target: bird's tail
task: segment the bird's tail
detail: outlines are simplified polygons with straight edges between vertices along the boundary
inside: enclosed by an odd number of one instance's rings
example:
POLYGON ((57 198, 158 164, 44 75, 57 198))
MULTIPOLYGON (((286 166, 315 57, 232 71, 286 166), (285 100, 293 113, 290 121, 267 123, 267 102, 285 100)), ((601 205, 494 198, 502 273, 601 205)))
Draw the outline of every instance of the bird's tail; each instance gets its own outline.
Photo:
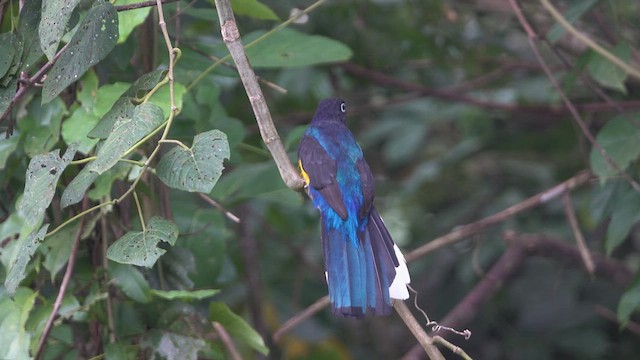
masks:
POLYGON ((366 226, 358 235, 356 240, 344 229, 336 229, 323 224, 323 238, 325 261, 331 303, 334 314, 350 317, 361 317, 368 313, 376 315, 387 315, 391 313, 391 298, 398 299, 405 299, 409 296, 407 288, 410 279, 404 258, 392 239, 378 212, 372 207, 366 226))

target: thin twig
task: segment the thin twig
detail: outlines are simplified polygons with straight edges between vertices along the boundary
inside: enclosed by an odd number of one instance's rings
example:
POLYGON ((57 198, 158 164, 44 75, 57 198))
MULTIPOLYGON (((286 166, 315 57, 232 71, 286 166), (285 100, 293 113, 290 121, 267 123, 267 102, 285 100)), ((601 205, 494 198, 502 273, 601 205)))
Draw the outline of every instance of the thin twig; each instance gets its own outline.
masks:
MULTIPOLYGON (((38 360, 42 353, 56 317, 60 308, 70 281, 75 265, 80 241, 83 228, 86 217, 82 217, 81 221, 75 235, 65 273, 53 306, 53 309, 47 321, 39 342, 38 348, 35 354, 34 358, 38 360)), ((84 208, 88 207, 88 202, 86 196, 82 204, 84 208)))
MULTIPOLYGON (((121 5, 115 6, 116 11, 120 12, 121 11, 127 11, 141 8, 155 6, 158 4, 156 0, 150 0, 152 1, 147 1, 129 4, 125 5, 121 5)), ((162 0, 161 2, 162 4, 166 4, 176 2, 180 0, 162 0)))
POLYGON ((640 80, 640 70, 637 69, 621 60, 589 37, 578 30, 568 21, 561 14, 548 0, 539 0, 551 15, 557 22, 577 39, 621 69, 630 75, 640 80))
POLYGON ((459 355, 461 357, 466 360, 472 360, 472 358, 461 348, 453 344, 442 337, 440 336, 434 336, 433 338, 433 342, 441 345, 449 349, 455 354, 459 355))
POLYGON ((577 247, 580 252, 582 258, 586 269, 589 274, 593 275, 595 268, 591 254, 586 244, 585 240, 581 231, 576 217, 574 208, 570 197, 568 193, 563 194, 563 202, 565 213, 576 241, 577 247))
POLYGON ((571 190, 588 182, 591 178, 591 174, 587 171, 582 171, 571 178, 551 188, 533 196, 523 201, 497 213, 475 222, 462 226, 443 236, 435 239, 416 249, 406 255, 407 262, 411 262, 437 249, 447 246, 464 239, 477 232, 485 228, 506 220, 521 212, 540 205, 553 199, 571 190))
POLYGON ((431 360, 445 360, 445 358, 433 343, 433 339, 427 334, 412 314, 406 304, 401 300, 394 300, 394 306, 395 310, 418 341, 431 360))
POLYGON ((217 202, 205 194, 203 193, 198 193, 198 196, 206 202, 213 206, 214 207, 219 210, 232 221, 236 223, 240 223, 241 221, 239 217, 232 213, 217 202))
POLYGON ((242 360, 242 357, 238 351, 231 337, 224 327, 219 323, 214 321, 212 324, 213 327, 216 332, 227 349, 230 355, 233 360, 242 360))
POLYGON ((535 56, 548 78, 552 85, 556 90, 569 110, 573 118, 580 128, 583 134, 604 159, 609 166, 610 166, 638 192, 640 192, 640 185, 628 174, 610 157, 605 149, 598 143, 579 113, 560 85, 549 67, 541 55, 536 42, 538 36, 524 15, 516 0, 508 0, 512 8, 522 26, 526 32, 528 41, 535 56))
POLYGON ((258 81, 241 42, 240 34, 236 24, 234 15, 229 0, 216 0, 215 2, 221 29, 222 37, 238 69, 239 75, 244 86, 261 133, 262 139, 271 153, 278 168, 281 176, 287 187, 296 190, 302 189, 304 183, 300 175, 292 164, 275 127, 268 107, 258 81))
POLYGON ((284 335, 294 328, 307 319, 311 317, 330 304, 330 300, 328 296, 324 296, 305 309, 288 320, 274 333, 273 337, 274 341, 278 342, 284 335))

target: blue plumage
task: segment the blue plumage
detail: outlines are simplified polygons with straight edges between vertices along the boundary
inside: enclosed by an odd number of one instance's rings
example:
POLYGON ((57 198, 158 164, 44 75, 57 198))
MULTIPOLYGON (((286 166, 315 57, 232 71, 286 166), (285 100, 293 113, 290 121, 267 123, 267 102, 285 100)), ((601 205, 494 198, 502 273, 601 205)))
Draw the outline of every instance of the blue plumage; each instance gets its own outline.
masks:
POLYGON ((299 150, 299 164, 308 187, 308 193, 322 217, 322 239, 326 273, 333 313, 344 316, 363 317, 368 311, 379 316, 391 313, 391 297, 404 299, 409 276, 401 254, 395 245, 379 215, 373 206, 374 192, 373 176, 353 135, 345 125, 346 113, 344 102, 339 99, 328 99, 321 102, 311 123, 302 138, 299 150), (390 294, 390 288, 401 289, 399 295, 390 294), (400 274, 399 286, 391 285, 400 274))

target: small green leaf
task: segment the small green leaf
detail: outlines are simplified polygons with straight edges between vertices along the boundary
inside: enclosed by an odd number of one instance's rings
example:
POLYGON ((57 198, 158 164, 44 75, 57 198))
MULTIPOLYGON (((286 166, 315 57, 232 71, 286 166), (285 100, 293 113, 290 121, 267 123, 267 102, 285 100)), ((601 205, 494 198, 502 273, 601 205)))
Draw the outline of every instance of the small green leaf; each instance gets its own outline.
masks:
POLYGON ((118 37, 118 18, 117 13, 113 5, 106 1, 96 1, 83 20, 66 49, 50 71, 43 87, 42 98, 43 103, 49 102, 68 86, 79 79, 86 71, 107 56, 116 44, 118 37))
POLYGON ((31 339, 31 333, 25 330, 25 325, 38 295, 38 293, 26 288, 19 288, 15 293, 14 300, 7 296, 0 296, 0 359, 30 359, 29 351, 29 347, 31 339))
POLYGON ((41 14, 41 0, 27 1, 20 12, 20 18, 19 25, 16 32, 24 47, 20 60, 20 69, 22 70, 29 71, 31 66, 41 57, 43 53, 40 44, 38 32, 38 26, 40 22, 41 14))
POLYGON ((79 202, 83 199, 84 195, 99 175, 98 173, 90 171, 90 170, 87 166, 80 171, 63 192, 60 205, 62 209, 79 202))
MULTIPOLYGON (((118 40, 118 44, 125 42, 133 30, 138 26, 144 22, 153 7, 142 7, 144 8, 135 9, 127 11, 122 11, 118 12, 119 24, 119 32, 120 36, 118 40)), ((126 5, 136 3, 140 0, 123 0, 118 2, 118 5, 126 5)))
POLYGON ((196 135, 191 148, 187 149, 180 146, 175 147, 165 154, 158 164, 156 171, 158 176, 166 185, 179 190, 208 193, 212 190, 222 173, 224 159, 229 159, 230 153, 226 135, 218 130, 213 130, 196 135))
POLYGON ((54 57, 60 41, 65 32, 69 20, 73 11, 81 0, 45 0, 42 5, 42 18, 39 25, 40 46, 49 60, 54 57))
MULTIPOLYGON (((313 35, 308 35, 289 28, 285 28, 275 33, 266 39, 247 49, 247 54, 254 68, 269 68, 292 67, 307 66, 344 61, 349 59, 352 55, 352 51, 344 44, 340 42, 326 37, 313 35)), ((249 34, 245 40, 254 39, 265 33, 261 31, 249 34)))
MULTIPOLYGON (((596 138, 597 142, 605 149, 609 157, 624 171, 631 163, 640 157, 640 122, 640 113, 618 115, 608 122, 599 132, 596 138)), ((607 161, 603 158, 598 150, 595 147, 591 150, 590 159, 591 166, 595 174, 603 180, 618 175, 616 170, 609 165, 607 161)))
POLYGON ((117 287, 121 289, 128 297, 137 302, 144 303, 148 303, 151 299, 150 287, 147 281, 144 277, 143 274, 134 267, 130 265, 121 264, 113 262, 109 264, 109 272, 117 287))
POLYGON ((607 230, 607 235, 605 243, 605 249, 607 254, 609 255, 626 239, 634 224, 640 221, 640 195, 634 190, 630 188, 615 206, 607 230))
POLYGON ((618 305, 617 314, 618 321, 623 329, 628 323, 633 312, 637 310, 640 305, 640 272, 637 272, 633 280, 622 296, 618 305))
POLYGON ((269 351, 259 333, 258 333, 242 318, 231 311, 226 304, 219 302, 214 302, 210 304, 210 320, 220 323, 227 331, 234 340, 242 342, 264 355, 267 355, 269 351))
POLYGON ((31 227, 41 222, 45 211, 51 202, 55 193, 56 185, 63 171, 72 160, 77 150, 74 145, 68 147, 63 157, 59 156, 59 150, 55 150, 46 154, 37 156, 31 159, 27 170, 24 194, 17 208, 19 214, 31 227))
POLYGON ((19 284, 26 276, 25 271, 28 263, 42 241, 46 235, 49 224, 44 224, 38 231, 34 231, 25 238, 19 238, 19 244, 14 252, 13 256, 4 284, 7 290, 10 294, 14 294, 19 284))
POLYGON ((15 53, 15 49, 12 42, 16 41, 14 33, 9 32, 0 34, 0 49, 4 49, 0 54, 0 79, 4 77, 8 72, 10 68, 13 63, 15 53))
POLYGON ((259 19, 268 20, 279 20, 278 16, 267 6, 261 3, 257 0, 232 0, 231 3, 233 12, 237 15, 242 15, 259 19))
POLYGON ((164 117, 161 108, 151 103, 145 103, 136 107, 133 111, 132 117, 127 119, 122 119, 114 124, 112 131, 99 150, 97 154, 97 158, 92 162, 88 166, 90 170, 101 174, 115 165, 122 156, 135 144, 145 136, 150 133, 163 123, 164 117))
POLYGON ((76 234, 77 234, 79 224, 77 221, 76 224, 72 226, 67 226, 63 228, 58 232, 47 238, 43 242, 40 248, 45 254, 43 265, 50 273, 52 283, 55 283, 55 278, 57 274, 68 261, 76 234))
MULTIPOLYGON (((601 55, 594 52, 589 62, 588 67, 589 72, 595 81, 602 85, 602 86, 617 90, 624 94, 627 92, 624 83, 627 77, 627 73, 622 69, 601 55)), ((627 64, 631 58, 631 51, 629 46, 625 43, 621 43, 613 49, 612 54, 614 55, 627 64)))
POLYGON ((160 290, 152 289, 151 294, 157 297, 167 300, 201 300, 206 298, 211 297, 220 292, 220 290, 214 289, 209 289, 193 290, 189 291, 185 290, 176 290, 164 291, 160 290))
POLYGON ((8 158, 15 150, 17 146, 19 137, 17 136, 13 136, 8 139, 2 139, 0 142, 0 170, 4 169, 8 158))
POLYGON ((111 260, 121 263, 148 267, 152 267, 160 256, 167 251, 157 246, 161 241, 166 242, 173 246, 178 237, 178 228, 174 223, 159 217, 153 217, 147 226, 146 231, 140 232, 129 232, 119 239, 108 248, 107 253, 107 257, 111 260))

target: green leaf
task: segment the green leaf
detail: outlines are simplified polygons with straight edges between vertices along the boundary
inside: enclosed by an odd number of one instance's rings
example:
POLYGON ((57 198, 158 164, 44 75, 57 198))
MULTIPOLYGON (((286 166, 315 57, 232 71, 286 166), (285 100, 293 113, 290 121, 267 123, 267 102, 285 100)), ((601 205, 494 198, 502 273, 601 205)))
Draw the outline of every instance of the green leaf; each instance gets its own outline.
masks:
POLYGON ((258 333, 243 319, 231 311, 226 304, 219 302, 214 302, 210 304, 210 320, 220 323, 227 331, 234 340, 242 342, 264 355, 267 355, 269 351, 259 333, 258 333))
MULTIPOLYGON (((603 86, 611 89, 620 91, 621 93, 626 94, 626 88, 624 83, 628 75, 625 71, 601 55, 594 52, 589 62, 588 67, 589 72, 595 81, 603 86)), ((629 63, 631 56, 631 49, 627 44, 621 43, 610 52, 624 62, 629 63)))
POLYGON ((0 54, 0 79, 4 77, 8 72, 10 68, 13 63, 14 57, 16 52, 13 44, 16 39, 14 34, 10 32, 0 34, 0 49, 4 49, 0 54))
POLYGON ((14 299, 4 296, 0 296, 0 359, 30 359, 29 348, 31 337, 30 332, 26 331, 25 325, 38 295, 38 293, 26 288, 20 288, 16 291, 14 299))
MULTIPOLYGON (((119 31, 120 37, 118 40, 118 44, 125 42, 133 30, 138 26, 144 22, 153 7, 144 7, 137 9, 131 10, 118 12, 119 24, 119 31)), ((140 0, 124 0, 118 2, 118 5, 126 5, 136 3, 140 0)))
POLYGON ((621 198, 612 212, 611 220, 607 229, 607 235, 605 243, 605 249, 607 254, 610 255, 613 251, 618 246, 626 239, 634 224, 640 221, 640 195, 634 190, 630 188, 621 198))
POLYGON ((88 134, 89 137, 106 139, 110 134, 114 124, 120 120, 131 118, 135 106, 132 102, 135 98, 142 97, 147 91, 152 89, 161 79, 163 75, 163 71, 158 70, 146 74, 142 76, 125 90, 120 90, 124 84, 119 84, 117 89, 108 85, 100 88, 99 92, 104 88, 106 92, 100 96, 96 106, 96 115, 102 117, 100 121, 88 134), (100 100, 106 98, 113 99, 108 101, 100 100))
POLYGON ((84 167, 78 174, 69 184, 62 194, 61 201, 60 205, 62 209, 79 202, 83 199, 84 195, 99 175, 98 173, 91 171, 88 167, 84 167))
POLYGON ((78 230, 79 223, 77 221, 76 224, 72 226, 67 226, 63 228, 58 232, 47 238, 43 242, 40 248, 45 254, 43 265, 50 273, 52 283, 55 283, 55 277, 67 262, 70 256, 74 240, 78 230))
POLYGON ((0 142, 0 170, 4 169, 7 161, 9 157, 15 150, 17 146, 18 142, 18 136, 13 136, 8 139, 2 139, 0 142))
MULTIPOLYGON (((640 156, 640 122, 640 113, 618 115, 608 122, 599 132, 596 138, 597 142, 605 149, 609 157, 623 170, 624 170, 634 161, 640 156)), ((590 159, 591 166, 595 174, 603 180, 611 177, 618 176, 616 170, 610 166, 595 147, 591 150, 590 159)))
POLYGON ((115 165, 133 145, 154 130, 164 122, 164 117, 161 109, 156 105, 149 103, 145 103, 136 107, 133 111, 132 117, 127 119, 122 119, 115 124, 110 135, 104 142, 97 154, 97 158, 92 162, 88 166, 90 170, 101 174, 115 165))
POLYGON ((31 227, 41 222, 45 211, 51 202, 55 193, 56 185, 63 171, 73 158, 77 150, 73 145, 68 147, 63 157, 59 156, 59 150, 55 150, 46 154, 37 156, 31 159, 27 170, 24 194, 17 208, 19 214, 31 227))
POLYGON ((267 6, 261 3, 257 0, 232 0, 231 3, 233 12, 237 15, 243 15, 259 19, 268 20, 279 20, 278 16, 267 6))
POLYGON ((19 244, 14 251, 13 258, 10 264, 4 284, 7 290, 10 294, 14 294, 19 284, 26 276, 25 271, 29 261, 46 235, 49 224, 44 224, 38 231, 34 231, 25 238, 19 238, 19 244))
POLYGON ((226 135, 218 130, 212 130, 207 132, 196 135, 191 148, 187 149, 180 146, 176 146, 163 156, 156 169, 157 175, 167 186, 184 191, 209 193, 220 177, 224 168, 223 161, 231 156, 226 135))
POLYGON ((41 0, 34 0, 32 1, 25 2, 25 5, 20 12, 20 22, 16 32, 24 47, 20 60, 20 69, 22 70, 29 71, 31 66, 43 55, 38 34, 38 26, 40 22, 41 12, 41 0))
POLYGON ((63 122, 61 131, 62 137, 66 144, 70 144, 74 143, 78 144, 78 152, 85 154, 89 154, 98 142, 98 140, 89 138, 87 135, 92 128, 98 123, 99 119, 90 112, 83 106, 77 108, 71 115, 70 117, 63 122))
POLYGON ((49 102, 68 86, 79 79, 86 71, 107 56, 116 44, 118 37, 118 19, 116 10, 111 3, 104 1, 96 1, 83 20, 66 49, 50 71, 43 87, 42 99, 43 103, 49 102))
POLYGON ((174 223, 159 217, 153 217, 149 222, 145 231, 137 232, 129 232, 119 239, 108 248, 107 253, 107 257, 111 260, 121 263, 148 267, 152 267, 160 256, 167 251, 157 246, 161 241, 166 242, 173 246, 177 240, 178 232, 178 228, 174 223))
POLYGON ((164 332, 157 346, 154 350, 154 352, 164 359, 169 360, 198 360, 198 351, 206 349, 206 344, 204 340, 169 332, 164 332))
POLYGON ((167 300, 201 300, 206 298, 211 297, 220 292, 220 290, 216 289, 209 289, 193 290, 189 291, 185 290, 175 290, 165 291, 153 289, 151 291, 151 295, 167 300))
POLYGON ((46 56, 50 60, 54 57, 60 41, 65 32, 69 20, 73 11, 81 0, 45 0, 42 6, 42 18, 39 25, 40 44, 43 51, 46 56))
POLYGON ((37 101, 31 101, 26 108, 27 116, 17 124, 23 134, 23 138, 24 142, 23 146, 26 153, 31 157, 48 152, 56 145, 60 137, 62 118, 68 113, 64 103, 60 98, 46 104, 41 104, 37 101))
MULTIPOLYGON (((247 49, 247 54, 254 68, 269 68, 292 67, 307 66, 337 62, 348 60, 352 55, 352 51, 344 44, 340 42, 326 37, 313 35, 308 35, 289 28, 285 28, 273 34, 267 38, 253 46, 247 49)), ((265 33, 261 31, 249 34, 245 40, 247 42, 265 33)))
MULTIPOLYGON (((568 22, 572 24, 578 20, 586 13, 596 4, 600 1, 598 0, 581 0, 579 1, 574 1, 571 5, 563 15, 568 22)), ((550 42, 554 43, 560 39, 566 32, 565 28, 557 22, 547 33, 546 37, 550 42)))
POLYGON ((143 274, 134 267, 130 265, 121 264, 113 262, 109 264, 109 272, 117 287, 121 289, 128 297, 137 302, 142 303, 148 303, 151 299, 150 287, 147 281, 144 277, 143 274))
POLYGON ((637 272, 633 280, 629 286, 625 291, 621 297, 618 305, 617 312, 617 317, 621 327, 624 328, 628 323, 633 312, 637 310, 640 305, 640 272, 637 272))
MULTIPOLYGON (((171 110, 170 93, 169 86, 163 86, 151 97, 149 101, 161 107, 165 114, 169 114, 171 110)), ((183 96, 187 89, 181 84, 176 82, 174 85, 174 94, 175 104, 178 109, 182 109, 183 100, 183 96)))

